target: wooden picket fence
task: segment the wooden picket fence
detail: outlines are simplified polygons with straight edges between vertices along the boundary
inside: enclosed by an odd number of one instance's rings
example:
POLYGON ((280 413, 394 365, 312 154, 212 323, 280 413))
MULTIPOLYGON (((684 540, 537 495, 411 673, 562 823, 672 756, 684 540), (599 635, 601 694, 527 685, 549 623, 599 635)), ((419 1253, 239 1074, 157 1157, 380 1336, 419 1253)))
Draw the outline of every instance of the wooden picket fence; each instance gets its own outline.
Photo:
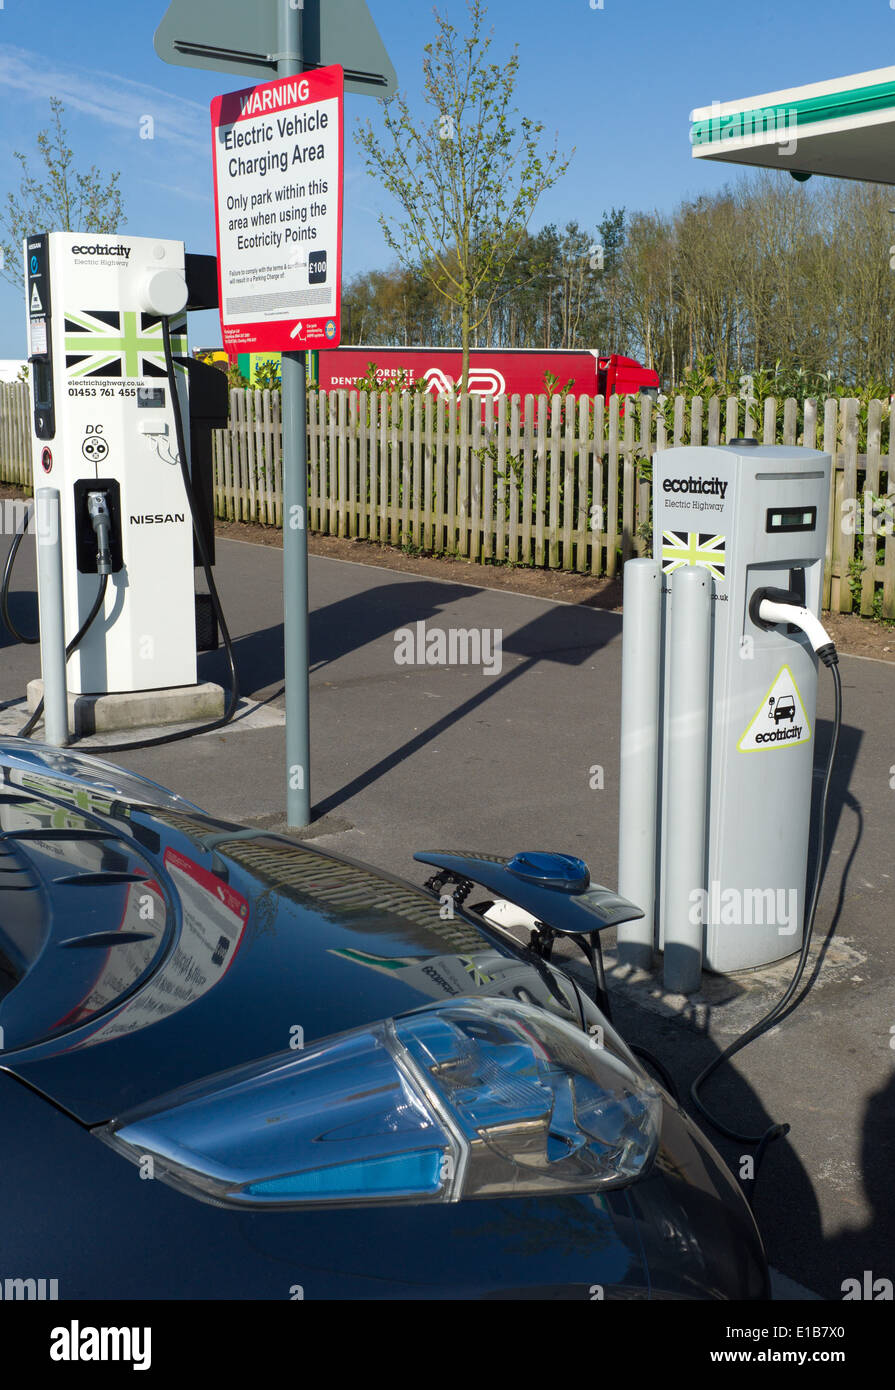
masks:
POLYGON ((31 444, 32 435, 30 397, 27 382, 0 383, 0 481, 31 489, 32 467, 31 444))
MULTIPOLYGON (((765 401, 760 411, 738 398, 677 398, 659 407, 648 398, 497 397, 458 402, 412 392, 350 393, 309 393, 309 527, 312 531, 480 561, 568 570, 612 578, 630 556, 650 553, 651 458, 656 449, 687 444, 717 444, 745 434, 773 443, 816 447, 834 456, 824 587, 824 607, 895 619, 895 479, 890 402, 872 400, 865 409, 856 399, 765 401)), ((214 434, 215 511, 221 519, 283 526, 280 392, 243 389, 230 392, 230 427, 214 434)), ((30 410, 27 384, 0 385, 0 481, 30 487, 30 410)))
MULTIPOLYGON (((312 531, 489 562, 562 569, 614 578, 628 557, 650 553, 651 458, 656 449, 682 445, 720 444, 739 436, 758 437, 765 444, 803 445, 832 453, 835 462, 825 560, 824 607, 895 619, 895 537, 879 528, 881 516, 893 530, 893 506, 874 513, 873 500, 895 493, 889 401, 870 401, 863 423, 857 399, 765 401, 756 415, 742 398, 676 398, 662 409, 649 399, 525 397, 474 399, 465 410, 444 398, 410 392, 309 393, 309 526, 312 531)), ((280 393, 248 389, 231 391, 231 428, 216 435, 215 451, 218 516, 282 526, 280 393)))

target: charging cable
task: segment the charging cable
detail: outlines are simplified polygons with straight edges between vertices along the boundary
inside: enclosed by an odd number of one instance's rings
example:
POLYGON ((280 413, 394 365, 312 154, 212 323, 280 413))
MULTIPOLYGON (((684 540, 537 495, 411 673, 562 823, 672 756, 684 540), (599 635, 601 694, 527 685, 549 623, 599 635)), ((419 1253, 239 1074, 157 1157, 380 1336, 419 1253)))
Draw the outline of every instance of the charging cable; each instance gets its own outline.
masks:
MULTIPOLYGON (((109 574, 112 567, 110 544, 111 522, 107 496, 104 492, 99 490, 88 493, 88 512, 97 540, 97 572, 100 576, 100 582, 94 602, 86 618, 73 639, 66 645, 65 656, 66 662, 78 647, 104 606, 109 574)), ((42 696, 25 726, 19 732, 19 737, 29 737, 42 717, 44 709, 44 699, 42 696)), ((6 567, 11 570, 9 559, 6 567)), ((16 539, 20 540, 23 530, 16 539)))
POLYGON ((828 831, 828 807, 831 782, 840 737, 842 714, 842 689, 836 647, 816 616, 805 607, 799 595, 786 590, 765 588, 755 591, 748 610, 756 625, 767 630, 784 623, 796 626, 804 633, 818 657, 831 670, 834 686, 834 708, 833 731, 827 759, 819 811, 818 840, 812 887, 805 921, 801 951, 794 975, 784 994, 768 1013, 719 1054, 699 1074, 689 1088, 692 1102, 700 1114, 718 1133, 737 1142, 757 1146, 750 1199, 754 1196, 759 1167, 769 1144, 789 1132, 789 1124, 772 1123, 761 1135, 751 1135, 739 1132, 724 1124, 706 1108, 699 1095, 700 1090, 719 1067, 780 1021, 798 989, 807 964, 822 883, 828 831))
POLYGON ((755 591, 750 601, 749 613, 754 625, 766 630, 783 623, 796 626, 805 634, 818 657, 830 668, 838 661, 835 645, 817 617, 802 602, 800 596, 792 591, 773 588, 762 588, 755 591))
POLYGON ((102 491, 90 491, 87 495, 87 509, 97 540, 97 574, 109 576, 112 571, 111 540, 111 519, 107 495, 102 491))

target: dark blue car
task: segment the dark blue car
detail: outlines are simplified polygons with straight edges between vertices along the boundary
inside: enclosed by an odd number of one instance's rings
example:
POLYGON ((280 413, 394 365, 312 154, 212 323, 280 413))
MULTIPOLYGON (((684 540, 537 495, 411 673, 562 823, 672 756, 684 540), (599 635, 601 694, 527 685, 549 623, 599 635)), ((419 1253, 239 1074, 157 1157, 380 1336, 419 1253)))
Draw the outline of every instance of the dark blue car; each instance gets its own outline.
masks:
MULTIPOLYGON (((307 845, 216 820, 154 784, 92 759, 8 739, 0 745, 0 1224, 0 1281, 17 1280, 13 1296, 57 1296, 62 1299, 371 1298, 763 1299, 768 1296, 767 1268, 759 1234, 738 1185, 704 1136, 643 1068, 578 981, 482 915, 484 908, 307 845)), ((619 901, 600 889, 551 895, 522 877, 512 901, 541 921, 556 901, 556 930, 572 930, 563 918, 619 901)), ((483 857, 479 881, 513 890, 506 861, 483 857)))

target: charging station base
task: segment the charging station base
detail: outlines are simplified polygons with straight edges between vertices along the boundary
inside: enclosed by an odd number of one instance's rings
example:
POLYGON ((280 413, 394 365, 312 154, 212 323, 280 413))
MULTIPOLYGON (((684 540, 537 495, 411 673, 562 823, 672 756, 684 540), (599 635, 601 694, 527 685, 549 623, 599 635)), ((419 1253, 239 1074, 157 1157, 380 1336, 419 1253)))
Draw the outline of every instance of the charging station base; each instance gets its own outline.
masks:
MULTIPOLYGON (((76 736, 170 725, 208 722, 223 716, 226 704, 225 693, 221 686, 209 681, 189 686, 113 694, 68 694, 69 729, 76 736)), ((29 682, 27 688, 27 709, 32 713, 43 696, 43 681, 39 678, 29 682)))

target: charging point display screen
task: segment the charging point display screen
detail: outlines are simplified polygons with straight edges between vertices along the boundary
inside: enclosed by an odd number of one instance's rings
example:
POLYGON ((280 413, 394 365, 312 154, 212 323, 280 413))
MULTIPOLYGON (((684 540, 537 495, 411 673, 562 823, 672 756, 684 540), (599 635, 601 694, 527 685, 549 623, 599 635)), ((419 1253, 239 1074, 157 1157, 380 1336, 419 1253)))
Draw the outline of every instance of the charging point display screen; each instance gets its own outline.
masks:
POLYGON ((767 533, 780 532, 814 531, 816 529, 817 511, 816 505, 812 507, 785 509, 768 509, 766 519, 766 529, 767 533))
POLYGON ((142 387, 137 389, 137 408, 163 409, 165 405, 166 395, 164 388, 156 387, 142 387))

